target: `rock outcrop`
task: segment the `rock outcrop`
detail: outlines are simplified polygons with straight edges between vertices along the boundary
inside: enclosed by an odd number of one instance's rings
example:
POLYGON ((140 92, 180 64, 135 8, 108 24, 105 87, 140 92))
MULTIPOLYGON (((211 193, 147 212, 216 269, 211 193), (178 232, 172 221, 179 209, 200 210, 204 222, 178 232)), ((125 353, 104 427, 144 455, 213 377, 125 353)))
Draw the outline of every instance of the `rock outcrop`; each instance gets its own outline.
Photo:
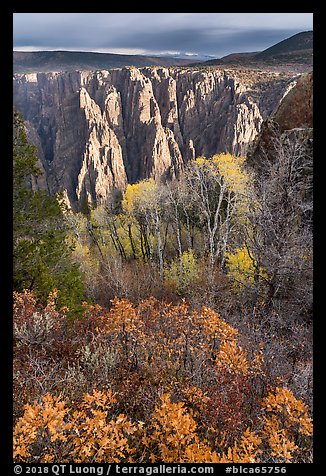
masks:
POLYGON ((21 112, 37 142, 49 192, 64 191, 72 206, 84 200, 105 203, 112 188, 123 189, 127 183, 133 183, 144 178, 167 179, 177 178, 188 161, 200 155, 208 157, 218 152, 228 152, 243 156, 258 134, 264 119, 272 114, 289 86, 290 80, 274 78, 264 90, 258 82, 256 86, 246 86, 233 72, 166 68, 124 68, 107 71, 25 74, 15 74, 14 79, 14 106, 21 112))
POLYGON ((248 162, 254 167, 257 172, 264 172, 264 162, 273 161, 279 144, 290 143, 299 145, 305 150, 305 154, 312 159, 313 139, 313 72, 302 74, 299 79, 292 84, 290 89, 282 98, 279 104, 272 115, 263 122, 260 133, 257 136, 248 153, 248 162))

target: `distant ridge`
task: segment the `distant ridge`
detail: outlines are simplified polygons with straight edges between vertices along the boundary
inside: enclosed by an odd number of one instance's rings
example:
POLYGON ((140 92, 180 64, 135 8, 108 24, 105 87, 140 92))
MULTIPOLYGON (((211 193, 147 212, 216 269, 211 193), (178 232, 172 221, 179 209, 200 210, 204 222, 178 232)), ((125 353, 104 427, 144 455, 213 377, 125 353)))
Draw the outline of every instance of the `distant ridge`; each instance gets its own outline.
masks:
POLYGON ((266 64, 289 63, 298 63, 312 65, 313 57, 313 31, 307 31, 298 33, 268 48, 261 52, 256 52, 234 53, 227 55, 219 59, 207 61, 201 64, 209 66, 220 65, 242 65, 242 66, 258 64, 266 65, 266 64))
POLYGON ((258 59, 262 59, 273 58, 280 55, 292 53, 296 53, 307 50, 313 50, 313 31, 307 31, 296 34, 291 37, 284 40, 276 44, 257 54, 255 58, 258 59))
POLYGON ((257 52, 244 52, 242 53, 232 53, 225 56, 220 59, 213 60, 209 60, 209 62, 204 63, 206 64, 228 64, 242 62, 247 61, 251 61, 257 54, 257 52))
POLYGON ((150 66, 176 66, 187 65, 191 63, 191 59, 184 59, 168 57, 156 57, 137 55, 125 55, 106 53, 83 52, 65 51, 49 51, 27 52, 13 51, 13 73, 19 73, 63 71, 88 70, 96 70, 118 68, 129 66, 141 67, 150 66))

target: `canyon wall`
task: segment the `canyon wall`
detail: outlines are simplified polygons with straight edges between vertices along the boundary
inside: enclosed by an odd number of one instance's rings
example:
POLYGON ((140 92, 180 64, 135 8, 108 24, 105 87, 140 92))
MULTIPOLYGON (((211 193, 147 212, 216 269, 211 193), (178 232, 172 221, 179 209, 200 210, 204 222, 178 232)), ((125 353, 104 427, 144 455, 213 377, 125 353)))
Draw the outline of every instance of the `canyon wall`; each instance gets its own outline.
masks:
POLYGON ((260 131, 256 139, 247 152, 247 163, 254 168, 258 175, 264 172, 265 164, 274 161, 277 154, 278 147, 282 144, 286 147, 292 147, 292 155, 295 157, 302 156, 306 161, 309 156, 311 163, 311 169, 309 172, 312 181, 313 139, 313 72, 303 74, 297 79, 294 87, 284 96, 275 110, 263 123, 260 131))
POLYGON ((112 188, 124 189, 127 183, 133 183, 145 178, 166 179, 177 178, 188 161, 202 155, 208 157, 220 152, 230 152, 236 155, 244 155, 258 134, 264 119, 270 116, 279 104, 282 97, 296 84, 288 78, 252 82, 250 86, 239 79, 239 74, 218 70, 203 70, 168 68, 124 68, 107 71, 23 74, 14 75, 14 105, 26 120, 30 136, 38 146, 40 161, 45 172, 46 186, 51 194, 62 190, 72 206, 85 199, 91 202, 105 203, 112 188))

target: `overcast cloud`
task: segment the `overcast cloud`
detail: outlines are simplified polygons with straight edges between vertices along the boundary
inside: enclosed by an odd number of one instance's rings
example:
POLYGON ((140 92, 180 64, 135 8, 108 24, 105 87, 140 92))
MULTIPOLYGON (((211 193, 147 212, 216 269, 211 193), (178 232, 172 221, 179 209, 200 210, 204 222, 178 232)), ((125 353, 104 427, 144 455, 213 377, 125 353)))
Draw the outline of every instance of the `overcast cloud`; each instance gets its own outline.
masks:
POLYGON ((15 50, 53 50, 57 49, 81 51, 94 51, 133 54, 187 53, 219 57, 233 52, 260 51, 296 33, 313 29, 313 13, 308 13, 14 13, 14 35, 13 44, 15 50))

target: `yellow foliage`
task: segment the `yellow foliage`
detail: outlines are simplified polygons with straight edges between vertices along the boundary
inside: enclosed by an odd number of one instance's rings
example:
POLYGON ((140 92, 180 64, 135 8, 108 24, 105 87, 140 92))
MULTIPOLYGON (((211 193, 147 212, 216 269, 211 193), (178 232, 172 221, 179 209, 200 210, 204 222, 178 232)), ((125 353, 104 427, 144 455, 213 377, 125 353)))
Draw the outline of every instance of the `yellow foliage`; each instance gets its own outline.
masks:
MULTIPOLYGON (((245 287, 253 285, 255 278, 255 273, 257 273, 257 263, 251 252, 250 255, 247 248, 248 247, 244 246, 236 249, 232 252, 226 252, 226 258, 229 275, 234 282, 234 290, 240 290, 245 287)), ((258 277, 265 277, 266 275, 265 271, 260 267, 258 271, 258 277)))
POLYGON ((187 251, 183 252, 181 257, 175 258, 165 270, 164 274, 167 281, 171 282, 174 286, 177 293, 181 293, 186 290, 188 290, 190 285, 195 282, 199 275, 198 270, 198 265, 196 259, 192 250, 187 251))
POLYGON ((226 253, 226 257, 229 275, 236 283, 237 287, 241 288, 254 282, 254 276, 255 268, 254 263, 248 252, 247 248, 245 246, 241 248, 238 248, 233 252, 226 253))
POLYGON ((130 216, 137 210, 142 211, 147 210, 151 203, 155 203, 156 199, 157 185, 152 178, 141 181, 135 184, 128 184, 125 191, 124 196, 122 203, 123 209, 126 214, 130 216))
POLYGON ((222 181, 232 193, 239 195, 244 195, 248 189, 250 178, 248 174, 244 169, 245 159, 244 157, 237 157, 227 153, 220 153, 222 154, 217 154, 207 160, 205 157, 198 157, 194 162, 198 169, 217 177, 218 175, 222 184, 222 181))
POLYGON ((228 153, 213 155, 212 159, 213 164, 216 164, 217 169, 227 184, 229 189, 233 192, 238 194, 242 194, 246 191, 248 184, 248 176, 243 167, 245 162, 245 157, 236 157, 228 153))

